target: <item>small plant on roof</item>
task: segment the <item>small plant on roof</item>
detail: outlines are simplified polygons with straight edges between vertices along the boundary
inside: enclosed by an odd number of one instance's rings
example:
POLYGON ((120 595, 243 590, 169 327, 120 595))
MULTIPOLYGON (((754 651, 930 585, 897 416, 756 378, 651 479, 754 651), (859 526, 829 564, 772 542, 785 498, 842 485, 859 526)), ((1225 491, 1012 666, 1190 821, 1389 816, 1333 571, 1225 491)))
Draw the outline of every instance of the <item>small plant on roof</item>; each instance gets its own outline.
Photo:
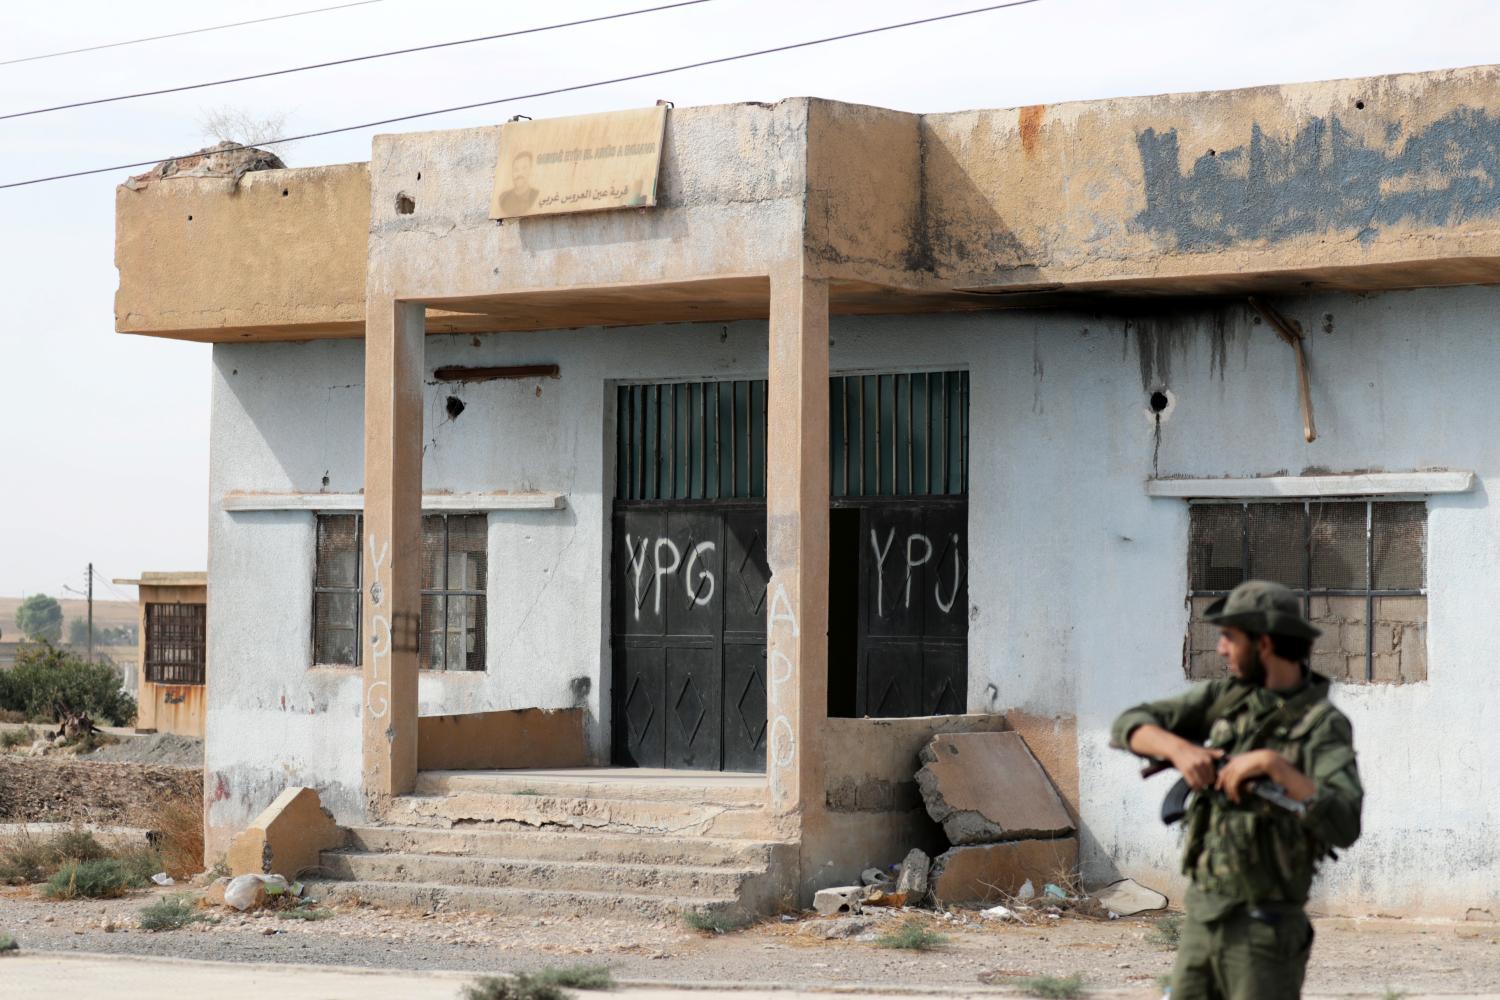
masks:
POLYGON ((893 931, 889 932, 877 939, 876 943, 879 947, 906 950, 926 951, 947 943, 949 938, 926 927, 919 918, 909 918, 893 931))

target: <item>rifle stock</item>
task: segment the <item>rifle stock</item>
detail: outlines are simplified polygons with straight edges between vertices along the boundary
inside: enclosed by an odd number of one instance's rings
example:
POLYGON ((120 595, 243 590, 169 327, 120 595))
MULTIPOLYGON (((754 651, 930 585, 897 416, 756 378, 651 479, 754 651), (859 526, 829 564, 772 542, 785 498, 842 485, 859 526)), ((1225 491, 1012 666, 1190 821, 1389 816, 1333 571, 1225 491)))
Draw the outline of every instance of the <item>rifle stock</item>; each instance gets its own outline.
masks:
MULTIPOLYGON (((1260 798, 1299 817, 1305 814, 1305 804, 1289 797, 1284 787, 1269 781, 1255 780, 1247 785, 1250 792, 1260 798)), ((1186 815, 1187 800, 1192 791, 1185 778, 1180 777, 1169 790, 1162 803, 1160 813, 1162 822, 1166 825, 1171 825, 1181 820, 1186 815)), ((1172 769, 1171 762, 1152 758, 1142 771, 1142 778, 1148 778, 1163 771, 1172 769)), ((1226 756, 1216 759, 1215 768, 1220 769, 1231 760, 1226 756)))

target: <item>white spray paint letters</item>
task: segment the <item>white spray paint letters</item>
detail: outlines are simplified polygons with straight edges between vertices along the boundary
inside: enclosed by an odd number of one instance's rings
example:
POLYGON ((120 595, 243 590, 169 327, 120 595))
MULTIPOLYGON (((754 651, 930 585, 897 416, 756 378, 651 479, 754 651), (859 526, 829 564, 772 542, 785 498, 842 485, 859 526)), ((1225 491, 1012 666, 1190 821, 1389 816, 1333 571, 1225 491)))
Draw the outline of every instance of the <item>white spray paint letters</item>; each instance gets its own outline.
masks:
POLYGON ((367 536, 373 571, 369 591, 371 614, 368 629, 370 640, 370 680, 366 687, 366 709, 374 719, 383 719, 389 711, 389 658, 391 651, 391 631, 390 622, 382 607, 384 594, 383 567, 389 551, 387 542, 377 545, 376 534, 372 532, 367 536))
POLYGON ((784 709, 781 693, 783 686, 793 681, 795 674, 795 663, 776 644, 778 623, 790 632, 786 637, 788 641, 799 636, 800 631, 791 602, 782 583, 774 583, 767 624, 769 657, 768 704, 776 711, 769 729, 768 755, 772 766, 783 769, 790 767, 796 759, 796 735, 784 709))
POLYGON ((716 550, 716 543, 708 541, 699 542, 690 548, 685 567, 681 549, 672 539, 643 537, 639 543, 627 532, 625 542, 630 555, 630 572, 633 584, 633 611, 635 619, 639 622, 646 595, 642 588, 650 590, 656 615, 660 616, 669 578, 683 568, 682 584, 691 604, 705 607, 711 602, 716 591, 716 579, 705 557, 716 550), (653 573, 649 579, 645 578, 648 552, 651 553, 653 573))
MULTIPOLYGON (((906 538, 902 608, 911 608, 913 576, 916 570, 930 562, 935 550, 932 540, 923 533, 912 532, 906 538)), ((882 618, 885 613, 884 603, 885 589, 884 581, 887 559, 896 539, 897 529, 893 526, 888 529, 883 545, 877 529, 871 529, 870 540, 875 559, 877 616, 882 618)), ((933 589, 934 600, 943 614, 951 613, 962 582, 963 564, 959 535, 953 532, 948 540, 953 554, 953 571, 950 591, 945 600, 943 593, 944 581, 936 579, 933 589)))

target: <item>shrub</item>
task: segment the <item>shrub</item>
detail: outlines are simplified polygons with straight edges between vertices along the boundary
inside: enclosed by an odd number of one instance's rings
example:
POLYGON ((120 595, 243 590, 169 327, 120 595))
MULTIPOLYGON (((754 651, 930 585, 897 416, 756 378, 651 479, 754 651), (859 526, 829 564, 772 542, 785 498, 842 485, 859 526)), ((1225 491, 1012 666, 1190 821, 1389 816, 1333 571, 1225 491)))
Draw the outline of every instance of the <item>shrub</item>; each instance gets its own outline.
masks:
POLYGON ((154 842, 160 856, 160 866, 153 871, 165 871, 175 878, 184 879, 196 874, 204 869, 203 815, 196 802, 178 797, 162 796, 153 803, 154 827, 158 834, 154 842))
POLYGON ((7 952, 19 950, 19 946, 14 937, 5 933, 0 933, 0 954, 7 952))
POLYGON ((276 911, 278 918, 308 921, 317 921, 330 918, 334 915, 332 911, 325 909, 310 907, 301 907, 276 911))
POLYGON ((947 943, 947 938, 925 926, 919 919, 912 918, 903 922, 897 929, 878 938, 876 943, 879 947, 907 950, 925 951, 947 943))
POLYGON ((750 923, 749 919, 741 913, 715 909, 708 910, 691 910, 683 913, 683 920, 690 928, 705 933, 722 934, 742 929, 750 923))
POLYGON ((37 732, 29 726, 23 729, 15 730, 7 730, 0 734, 0 748, 12 749, 18 746, 28 746, 38 738, 37 732))
POLYGON ((156 932, 176 930, 205 918, 197 911, 191 898, 185 895, 164 897, 145 907, 140 912, 138 923, 142 930, 156 932))
POLYGON ((46 838, 36 837, 24 830, 0 843, 0 884, 24 884, 42 881, 65 862, 95 861, 108 857, 108 851, 88 832, 76 829, 62 832, 46 838))
POLYGON ((1153 921, 1153 930, 1147 934, 1146 941, 1151 944, 1174 950, 1178 947, 1183 919, 1182 914, 1167 914, 1153 921))
POLYGON ((99 722, 120 726, 134 722, 137 709, 134 699, 122 690, 120 674, 111 666, 103 663, 90 663, 48 645, 36 649, 19 652, 14 667, 0 673, 0 708, 20 712, 33 721, 55 721, 57 707, 87 715, 99 722))
POLYGON ((531 977, 535 982, 546 983, 560 987, 587 990, 612 990, 615 984, 609 969, 601 965, 572 965, 542 970, 531 977))
POLYGON ((1084 987, 1082 975, 1076 973, 1066 977, 1041 976, 1016 980, 1014 984, 1027 996, 1046 998, 1055 998, 1055 1000, 1071 1000, 1084 996, 1084 987))
POLYGON ((566 1000, 568 994, 560 986, 541 982, 529 975, 521 973, 513 976, 499 977, 482 977, 464 988, 463 1000, 566 1000))
POLYGON ((59 900, 68 900, 80 898, 112 898, 123 896, 133 883, 130 874, 118 860, 104 859, 81 862, 70 862, 64 865, 48 879, 44 891, 47 897, 59 900))

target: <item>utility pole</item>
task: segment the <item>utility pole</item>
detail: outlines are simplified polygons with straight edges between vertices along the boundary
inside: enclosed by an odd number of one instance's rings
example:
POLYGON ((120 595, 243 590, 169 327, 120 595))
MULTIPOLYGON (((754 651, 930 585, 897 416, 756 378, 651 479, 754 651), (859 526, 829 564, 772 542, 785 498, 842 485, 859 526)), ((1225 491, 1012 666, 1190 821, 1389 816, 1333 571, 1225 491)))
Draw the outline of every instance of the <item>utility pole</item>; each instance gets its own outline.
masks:
POLYGON ((87 604, 88 626, 88 641, 87 645, 88 655, 88 661, 91 665, 94 661, 94 635, 93 612, 93 586, 94 574, 92 561, 87 567, 87 604))

